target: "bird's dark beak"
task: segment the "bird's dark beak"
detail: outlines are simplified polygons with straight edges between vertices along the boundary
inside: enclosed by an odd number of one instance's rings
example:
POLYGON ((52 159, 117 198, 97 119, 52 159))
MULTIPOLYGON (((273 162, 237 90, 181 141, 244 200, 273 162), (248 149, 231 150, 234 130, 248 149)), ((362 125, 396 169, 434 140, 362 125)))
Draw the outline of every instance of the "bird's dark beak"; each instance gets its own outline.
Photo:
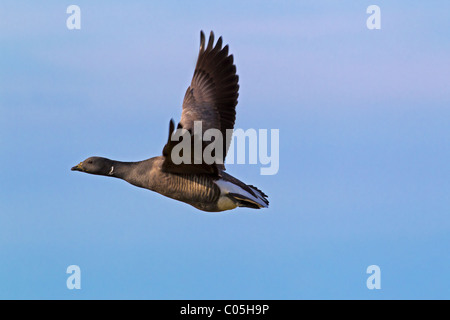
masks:
POLYGON ((82 166, 82 162, 79 163, 79 164, 71 168, 72 171, 83 171, 82 166))

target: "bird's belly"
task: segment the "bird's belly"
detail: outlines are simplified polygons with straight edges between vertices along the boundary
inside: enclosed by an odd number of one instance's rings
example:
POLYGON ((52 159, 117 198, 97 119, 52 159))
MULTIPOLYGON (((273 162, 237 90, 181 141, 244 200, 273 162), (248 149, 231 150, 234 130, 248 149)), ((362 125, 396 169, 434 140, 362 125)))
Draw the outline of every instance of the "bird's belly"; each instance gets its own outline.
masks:
POLYGON ((223 194, 222 193, 218 200, 217 205, 217 207, 218 211, 222 211, 235 209, 237 206, 236 202, 227 196, 223 194))
POLYGON ((161 179, 165 182, 160 186, 158 186, 153 190, 163 195, 179 201, 184 202, 204 211, 208 211, 212 212, 217 211, 222 211, 217 209, 217 204, 220 195, 220 191, 210 177, 200 175, 174 174, 167 174, 161 179))

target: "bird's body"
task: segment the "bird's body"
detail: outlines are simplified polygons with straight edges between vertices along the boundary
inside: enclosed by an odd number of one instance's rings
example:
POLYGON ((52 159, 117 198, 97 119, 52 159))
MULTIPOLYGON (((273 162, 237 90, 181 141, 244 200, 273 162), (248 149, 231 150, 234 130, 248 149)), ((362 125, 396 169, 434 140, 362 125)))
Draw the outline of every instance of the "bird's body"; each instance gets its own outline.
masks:
MULTIPOLYGON (((230 144, 230 140, 224 139, 224 145, 219 147, 223 150, 223 155, 218 162, 210 163, 203 161, 199 163, 194 162, 177 164, 173 150, 178 144, 172 140, 175 133, 173 121, 171 121, 168 141, 163 150, 163 155, 137 162, 122 162, 100 157, 92 157, 87 159, 71 169, 88 173, 114 177, 122 179, 135 186, 151 190, 173 199, 187 203, 202 211, 215 212, 229 210, 238 207, 261 208, 268 207, 267 195, 255 187, 244 183, 225 172, 223 161, 230 144)), ((193 137, 194 122, 200 121, 203 126, 203 133, 208 129, 217 129, 223 133, 228 129, 232 129, 234 125, 238 91, 238 79, 232 56, 228 54, 228 46, 221 48, 222 39, 213 47, 214 37, 212 32, 206 48, 203 32, 201 34, 201 44, 199 56, 191 85, 186 92, 183 107, 182 117, 178 129, 185 130, 193 137)))
POLYGON ((136 165, 133 171, 125 180, 136 186, 148 189, 156 192, 173 199, 188 203, 201 210, 208 211, 218 211, 216 207, 220 194, 220 190, 215 183, 211 175, 205 174, 191 174, 187 173, 183 174, 173 173, 163 171, 162 167, 164 160, 164 156, 159 156, 140 163, 136 165))

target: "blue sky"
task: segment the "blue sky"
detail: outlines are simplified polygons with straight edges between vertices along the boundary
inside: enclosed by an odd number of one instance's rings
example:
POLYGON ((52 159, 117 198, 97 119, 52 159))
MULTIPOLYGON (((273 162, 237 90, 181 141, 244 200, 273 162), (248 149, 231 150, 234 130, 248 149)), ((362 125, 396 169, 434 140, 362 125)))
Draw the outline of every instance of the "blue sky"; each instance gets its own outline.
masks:
POLYGON ((63 1, 7 1, 0 3, 0 182, 0 298, 83 299, 439 299, 450 299, 450 196, 450 87, 450 26, 448 2, 392 1, 231 1, 212 4, 208 1, 171 2, 63 1), (168 120, 181 116, 181 102, 192 75, 198 50, 200 29, 222 35, 234 56, 241 82, 236 128, 280 129, 280 170, 276 176, 260 176, 260 165, 229 165, 226 171, 244 181, 257 186, 269 195, 270 209, 263 210, 240 209, 218 214, 206 213, 119 180, 71 172, 69 168, 89 156, 96 155, 132 162, 159 155, 166 139, 168 120), (66 8, 72 3, 81 7, 81 30, 66 29, 66 8), (381 7, 381 30, 366 29, 366 8, 373 3, 381 7), (66 289, 66 267, 73 264, 81 266, 81 290, 66 289), (381 290, 366 289, 366 268, 373 263, 381 267, 381 290))

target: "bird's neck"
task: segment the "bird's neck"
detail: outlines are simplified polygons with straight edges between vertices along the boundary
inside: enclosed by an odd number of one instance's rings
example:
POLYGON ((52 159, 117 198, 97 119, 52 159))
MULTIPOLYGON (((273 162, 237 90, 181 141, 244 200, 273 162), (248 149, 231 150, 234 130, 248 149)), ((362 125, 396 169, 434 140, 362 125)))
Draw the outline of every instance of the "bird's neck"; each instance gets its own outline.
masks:
POLYGON ((111 160, 111 165, 107 173, 106 171, 104 175, 118 178, 126 180, 131 176, 134 168, 136 164, 136 162, 125 162, 113 160, 111 160))
POLYGON ((151 169, 152 161, 148 160, 141 161, 137 162, 124 162, 112 160, 110 169, 107 175, 110 176, 125 180, 131 184, 139 187, 148 188, 149 183, 147 173, 151 169))

